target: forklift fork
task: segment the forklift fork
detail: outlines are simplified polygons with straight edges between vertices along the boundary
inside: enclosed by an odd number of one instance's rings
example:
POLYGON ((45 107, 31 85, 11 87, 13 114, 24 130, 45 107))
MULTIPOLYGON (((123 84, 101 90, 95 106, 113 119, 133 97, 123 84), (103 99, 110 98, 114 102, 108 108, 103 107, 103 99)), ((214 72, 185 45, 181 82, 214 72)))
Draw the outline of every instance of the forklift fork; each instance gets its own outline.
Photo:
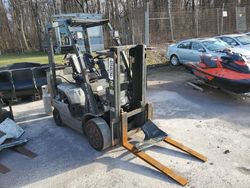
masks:
MULTIPOLYGON (((122 112, 121 115, 122 136, 122 146, 135 155, 147 163, 171 178, 183 186, 184 186, 188 183, 187 179, 177 174, 172 170, 159 162, 150 156, 140 149, 135 145, 131 144, 128 140, 128 113, 126 112, 122 112)), ((154 126, 155 132, 159 132, 165 134, 165 137, 158 141, 163 141, 183 151, 204 162, 207 161, 207 158, 201 154, 191 149, 172 139, 165 133, 161 130, 154 124, 151 121, 150 123, 146 122, 146 124, 154 126)))

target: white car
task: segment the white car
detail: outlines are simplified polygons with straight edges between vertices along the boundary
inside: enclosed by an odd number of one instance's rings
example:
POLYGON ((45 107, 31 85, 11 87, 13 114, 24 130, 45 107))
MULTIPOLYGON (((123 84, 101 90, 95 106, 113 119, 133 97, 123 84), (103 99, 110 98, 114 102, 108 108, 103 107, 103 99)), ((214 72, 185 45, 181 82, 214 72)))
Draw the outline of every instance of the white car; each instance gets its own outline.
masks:
POLYGON ((246 34, 246 35, 250 36, 250 32, 244 34, 246 34))
POLYGON ((221 40, 225 42, 232 47, 234 52, 238 53, 246 57, 249 62, 250 60, 250 36, 249 36, 245 34, 231 34, 229 35, 224 35, 216 37, 216 38, 221 40))

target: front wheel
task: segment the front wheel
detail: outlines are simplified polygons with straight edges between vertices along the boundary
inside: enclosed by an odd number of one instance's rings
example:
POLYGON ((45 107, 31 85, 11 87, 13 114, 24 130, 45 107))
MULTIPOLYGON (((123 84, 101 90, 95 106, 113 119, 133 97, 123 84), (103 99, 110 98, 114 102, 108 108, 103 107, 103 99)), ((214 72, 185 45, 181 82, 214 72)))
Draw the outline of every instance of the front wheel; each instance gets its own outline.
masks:
POLYGON ((57 126, 64 126, 64 125, 61 118, 59 111, 55 108, 54 107, 53 113, 53 117, 55 122, 57 126))
POLYGON ((178 57, 176 55, 172 55, 170 59, 170 63, 174 66, 176 66, 180 65, 180 63, 178 57))
POLYGON ((99 117, 98 118, 94 118, 88 121, 87 122, 84 127, 85 132, 87 137, 90 144, 95 150, 100 151, 101 151, 111 146, 111 133, 110 128, 104 119, 103 119, 99 117))

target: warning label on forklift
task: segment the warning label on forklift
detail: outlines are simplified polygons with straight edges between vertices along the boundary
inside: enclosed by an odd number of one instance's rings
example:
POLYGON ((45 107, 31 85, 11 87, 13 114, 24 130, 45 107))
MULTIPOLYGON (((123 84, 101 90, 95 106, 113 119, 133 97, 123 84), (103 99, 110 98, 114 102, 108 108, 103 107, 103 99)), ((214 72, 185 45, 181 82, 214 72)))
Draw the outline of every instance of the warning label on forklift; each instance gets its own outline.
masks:
POLYGON ((109 68, 108 72, 110 81, 111 80, 113 80, 113 68, 114 64, 113 66, 114 62, 113 58, 109 58, 108 63, 108 68, 109 66, 108 70, 109 68))

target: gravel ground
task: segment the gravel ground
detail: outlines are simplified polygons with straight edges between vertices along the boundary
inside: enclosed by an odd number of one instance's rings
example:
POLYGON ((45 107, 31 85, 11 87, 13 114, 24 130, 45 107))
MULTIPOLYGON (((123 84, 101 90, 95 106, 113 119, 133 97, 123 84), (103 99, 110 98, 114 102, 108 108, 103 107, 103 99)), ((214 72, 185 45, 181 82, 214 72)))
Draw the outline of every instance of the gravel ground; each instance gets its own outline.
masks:
MULTIPOLYGON (((195 79, 192 75, 188 74, 181 67, 177 68, 167 66, 148 71, 148 87, 147 98, 154 103, 154 111, 155 123, 173 138, 207 156, 209 160, 205 164, 166 144, 161 143, 145 151, 189 180, 187 187, 198 188, 232 187, 239 188, 248 188, 250 184, 250 107, 250 100, 243 97, 229 95, 218 90, 206 88, 203 93, 192 88, 185 84, 186 80, 195 79)), ((61 128, 56 126, 51 116, 44 116, 42 101, 33 102, 14 106, 15 117, 19 125, 23 127, 26 132, 23 137, 31 139, 26 147, 39 154, 37 158, 31 159, 9 150, 1 152, 0 161, 12 170, 8 173, 0 176, 0 188, 21 187, 30 187, 34 188, 55 187, 125 187, 182 187, 157 171, 119 146, 104 152, 97 152, 90 147, 85 137, 66 127, 61 128)))

